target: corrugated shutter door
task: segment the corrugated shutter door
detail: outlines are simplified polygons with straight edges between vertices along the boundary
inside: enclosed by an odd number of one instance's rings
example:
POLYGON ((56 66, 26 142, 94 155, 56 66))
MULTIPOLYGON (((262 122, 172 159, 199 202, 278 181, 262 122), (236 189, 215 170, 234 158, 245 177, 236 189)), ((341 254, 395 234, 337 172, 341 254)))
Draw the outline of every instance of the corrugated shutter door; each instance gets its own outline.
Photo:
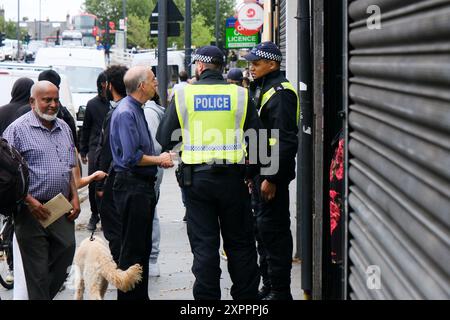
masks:
POLYGON ((355 299, 450 299, 450 24, 450 1, 384 0, 359 0, 349 3, 349 14, 351 21, 349 28, 350 55, 349 112, 349 191, 349 248, 348 252, 349 264, 349 297, 355 299), (381 29, 369 29, 366 19, 372 15, 366 11, 373 4, 381 9, 381 29))
POLYGON ((280 0, 279 5, 280 5, 279 32, 279 47, 283 57, 283 60, 281 64, 281 70, 284 71, 286 70, 286 21, 287 17, 286 12, 286 0, 280 0))

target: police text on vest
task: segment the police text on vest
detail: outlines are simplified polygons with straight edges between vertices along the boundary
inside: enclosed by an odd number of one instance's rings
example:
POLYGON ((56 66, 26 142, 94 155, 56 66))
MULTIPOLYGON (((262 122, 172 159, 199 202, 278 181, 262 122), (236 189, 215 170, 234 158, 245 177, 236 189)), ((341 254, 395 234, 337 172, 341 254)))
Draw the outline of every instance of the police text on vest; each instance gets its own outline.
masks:
POLYGON ((231 111, 231 95, 194 95, 194 111, 231 111))

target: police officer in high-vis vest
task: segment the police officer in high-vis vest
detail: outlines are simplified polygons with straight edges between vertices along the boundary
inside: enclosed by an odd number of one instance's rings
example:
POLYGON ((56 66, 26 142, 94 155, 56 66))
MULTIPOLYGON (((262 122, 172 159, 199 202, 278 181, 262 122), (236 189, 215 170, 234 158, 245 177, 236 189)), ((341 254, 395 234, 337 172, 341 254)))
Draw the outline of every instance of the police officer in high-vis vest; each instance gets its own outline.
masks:
POLYGON ((269 130, 278 130, 278 135, 270 136, 270 146, 278 148, 279 162, 279 169, 273 174, 257 176, 255 180, 255 197, 256 233, 258 241, 258 252, 260 256, 260 269, 263 280, 263 286, 259 292, 259 298, 269 300, 291 300, 292 296, 290 291, 293 245, 290 227, 289 196, 289 182, 295 178, 295 160, 298 143, 297 137, 300 108, 296 91, 286 78, 280 73, 280 66, 282 59, 282 55, 278 47, 273 42, 263 42, 251 50, 244 58, 251 62, 250 72, 254 80, 250 88, 252 98, 256 105, 261 119, 265 128, 269 130))
POLYGON ((179 143, 171 138, 173 132, 180 128, 182 133, 181 158, 182 164, 178 169, 177 178, 185 193, 187 213, 187 231, 194 258, 192 270, 196 279, 193 288, 194 299, 212 299, 216 300, 221 298, 220 281, 221 275, 219 251, 221 233, 223 240, 223 247, 228 257, 228 270, 233 284, 230 292, 233 299, 256 299, 260 278, 257 263, 257 256, 249 194, 244 179, 246 148, 244 133, 248 128, 258 130, 262 127, 256 108, 250 99, 247 89, 226 82, 222 75, 224 60, 223 52, 215 46, 207 46, 198 49, 192 59, 196 66, 196 76, 198 81, 176 91, 157 132, 157 139, 165 150, 169 150, 179 143))

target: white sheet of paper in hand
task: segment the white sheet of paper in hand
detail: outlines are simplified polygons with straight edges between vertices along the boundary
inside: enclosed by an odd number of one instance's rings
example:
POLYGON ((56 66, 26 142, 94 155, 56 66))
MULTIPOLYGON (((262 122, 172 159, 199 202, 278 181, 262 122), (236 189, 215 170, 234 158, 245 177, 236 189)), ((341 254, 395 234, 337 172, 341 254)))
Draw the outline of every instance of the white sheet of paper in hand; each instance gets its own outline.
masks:
POLYGON ((67 213, 73 208, 70 202, 60 193, 52 199, 43 205, 46 209, 50 211, 51 215, 45 220, 39 220, 41 224, 44 228, 46 228, 62 216, 67 213))

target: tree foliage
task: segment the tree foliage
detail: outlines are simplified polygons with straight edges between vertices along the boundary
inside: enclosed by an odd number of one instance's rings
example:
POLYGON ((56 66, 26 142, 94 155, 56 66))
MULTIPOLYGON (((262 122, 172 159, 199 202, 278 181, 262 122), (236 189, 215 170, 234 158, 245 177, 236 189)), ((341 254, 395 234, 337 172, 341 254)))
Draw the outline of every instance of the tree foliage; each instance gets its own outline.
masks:
MULTIPOLYGON (((5 19, 4 18, 0 16, 0 31, 1 33, 5 33, 5 38, 10 39, 16 39, 17 37, 16 31, 17 29, 17 22, 9 20, 10 21, 5 21, 5 19)), ((28 33, 26 28, 20 28, 20 39, 23 39, 24 35, 28 33)))
MULTIPOLYGON (((194 14, 203 16, 205 19, 206 25, 215 31, 216 15, 216 0, 192 0, 192 10, 194 14)), ((219 0, 219 13, 220 18, 219 29, 221 37, 223 37, 224 26, 226 19, 234 14, 235 0, 219 0)))
POLYGON ((148 35, 149 25, 149 20, 132 14, 128 14, 128 22, 127 29, 128 27, 127 37, 127 41, 129 45, 134 47, 149 48, 150 46, 150 40, 148 35))
MULTIPOLYGON (((127 0, 126 3, 128 20, 127 29, 127 41, 130 46, 138 46, 142 48, 153 48, 157 46, 156 38, 149 38, 149 18, 158 1, 156 0, 127 0)), ((216 0, 192 0, 192 45, 196 47, 208 44, 215 39, 215 18, 216 0)), ((94 14, 98 17, 103 25, 108 21, 114 21, 117 26, 119 25, 119 19, 123 19, 122 4, 122 0, 85 0, 84 7, 87 12, 94 14)), ((234 10, 235 0, 220 0, 220 34, 223 39, 224 35, 223 31, 226 18, 234 14, 234 10)), ((172 37, 168 39, 169 46, 175 45, 179 48, 184 48, 184 22, 181 22, 181 35, 178 37, 172 37)), ((173 0, 184 17, 185 14, 185 0, 173 0)))

